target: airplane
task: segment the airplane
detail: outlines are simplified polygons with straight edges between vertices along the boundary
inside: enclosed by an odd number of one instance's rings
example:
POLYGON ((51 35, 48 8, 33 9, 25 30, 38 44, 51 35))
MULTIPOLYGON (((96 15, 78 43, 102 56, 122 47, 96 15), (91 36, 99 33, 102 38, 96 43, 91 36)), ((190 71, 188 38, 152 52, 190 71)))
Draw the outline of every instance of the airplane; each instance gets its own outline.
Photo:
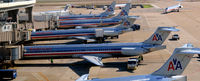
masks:
POLYGON ((69 20, 61 21, 57 21, 57 25, 59 25, 55 28, 67 28, 78 27, 82 28, 83 27, 102 27, 114 25, 118 25, 118 24, 122 23, 123 18, 127 17, 131 17, 129 16, 128 16, 130 5, 130 3, 127 3, 126 7, 123 8, 120 13, 116 16, 111 18, 102 19, 98 19, 82 20, 69 20))
POLYGON ((44 15, 55 16, 63 15, 70 14, 69 10, 70 4, 67 4, 63 10, 59 10, 49 11, 39 12, 40 15, 44 15))
POLYGON ((114 13, 116 1, 113 1, 112 3, 105 12, 99 14, 95 14, 81 15, 63 15, 58 17, 59 22, 60 21, 69 20, 78 20, 93 19, 102 19, 110 17, 114 15, 114 13))
POLYGON ((86 60, 94 64, 99 66, 103 66, 102 59, 102 58, 117 57, 124 57, 135 56, 139 56, 143 57, 140 55, 155 51, 167 48, 166 47, 165 45, 162 45, 163 43, 167 38, 171 31, 180 31, 174 27, 158 27, 156 31, 154 32, 152 36, 143 42, 135 43, 113 43, 95 44, 82 44, 64 45, 46 45, 28 46, 24 46, 24 58, 41 57, 49 58, 58 57, 81 58, 86 60))
POLYGON ((125 7, 126 4, 117 4, 116 3, 115 8, 123 9, 121 8, 125 7))
POLYGON ((65 10, 59 10, 51 11, 37 12, 33 12, 33 20, 39 22, 43 22, 48 21, 54 19, 56 19, 57 16, 65 15, 69 14, 68 15, 72 14, 69 10, 70 4, 67 4, 64 9, 65 10))
POLYGON ((173 6, 165 8, 165 12, 164 13, 174 12, 173 11, 179 12, 179 9, 184 7, 179 3, 178 5, 173 6))
POLYGON ((170 57, 161 68, 154 72, 150 74, 144 75, 139 75, 123 77, 109 78, 102 79, 98 79, 88 80, 88 74, 86 74, 82 76, 78 79, 75 81, 187 81, 187 80, 186 76, 181 76, 182 73, 185 69, 187 65, 188 65, 194 54, 199 54, 200 52, 200 48, 194 48, 192 44, 185 44, 184 46, 177 48, 176 47, 173 53, 170 57))
POLYGON ((87 43, 87 41, 98 41, 96 42, 100 43, 104 42, 105 39, 109 37, 114 38, 114 37, 118 38, 119 35, 128 31, 130 31, 136 29, 136 26, 140 26, 138 25, 133 24, 135 21, 135 19, 130 18, 128 19, 124 19, 122 24, 119 25, 114 27, 95 28, 81 29, 76 29, 60 30, 53 30, 43 31, 39 31, 31 32, 30 36, 32 36, 27 40, 35 41, 39 40, 39 41, 43 40, 47 40, 64 39, 75 39, 84 40, 84 43, 87 43))
MULTIPOLYGON (((117 4, 116 3, 115 8, 117 8, 121 9, 126 6, 126 4, 117 4)), ((133 0, 128 0, 128 3, 131 3, 132 1, 133 0)), ((132 5, 130 5, 130 8, 132 8, 132 5)))

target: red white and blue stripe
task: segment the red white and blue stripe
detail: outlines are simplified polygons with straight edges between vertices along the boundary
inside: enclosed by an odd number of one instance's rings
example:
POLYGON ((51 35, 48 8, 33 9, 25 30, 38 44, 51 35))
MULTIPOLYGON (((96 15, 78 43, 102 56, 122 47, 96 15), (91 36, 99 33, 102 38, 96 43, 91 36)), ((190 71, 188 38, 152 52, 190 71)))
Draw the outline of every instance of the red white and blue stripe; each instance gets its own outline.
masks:
POLYGON ((59 16, 59 21, 70 20, 78 20, 91 19, 104 19, 109 17, 110 16, 106 16, 96 15, 97 16, 93 15, 86 15, 88 16, 84 15, 74 15, 70 16, 59 16))
POLYGON ((47 39, 62 38, 72 37, 77 36, 95 36, 95 30, 91 29, 75 29, 77 30, 72 29, 70 30, 56 30, 42 31, 32 32, 31 35, 31 40, 47 39))
POLYGON ((122 20, 120 19, 93 19, 89 20, 77 20, 63 21, 59 21, 59 28, 71 27, 80 26, 87 26, 94 25, 98 27, 99 26, 104 26, 115 25, 120 24, 122 20))
POLYGON ((124 47, 140 47, 144 44, 142 43, 111 43, 107 44, 82 44, 66 45, 51 45, 35 46, 25 46, 24 49, 25 50, 24 53, 24 57, 43 57, 48 56, 46 57, 51 56, 69 56, 77 54, 103 54, 120 55, 121 53, 121 49, 124 47))

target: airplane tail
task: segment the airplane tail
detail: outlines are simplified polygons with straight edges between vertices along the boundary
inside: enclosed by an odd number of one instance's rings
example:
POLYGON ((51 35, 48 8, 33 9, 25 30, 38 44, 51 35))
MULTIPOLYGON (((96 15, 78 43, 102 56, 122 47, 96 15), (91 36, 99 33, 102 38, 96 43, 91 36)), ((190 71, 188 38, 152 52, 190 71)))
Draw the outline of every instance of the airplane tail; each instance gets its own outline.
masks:
POLYGON ((67 11, 69 9, 70 5, 71 4, 67 4, 64 9, 64 11, 67 11))
POLYGON ((144 43, 151 44, 160 45, 166 40, 168 36, 171 32, 172 31, 180 31, 174 27, 158 27, 156 31, 154 32, 152 36, 143 42, 144 43))
POLYGON ((106 11, 100 14, 101 16, 114 15, 115 5, 116 5, 116 1, 113 1, 111 5, 110 5, 106 11))
POLYGON ((130 8, 130 3, 127 3, 125 7, 123 7, 123 8, 119 14, 117 16, 113 17, 114 19, 117 18, 122 18, 128 16, 128 15, 130 8))
POLYGON ((166 63, 159 69, 156 71, 151 74, 153 75, 166 76, 168 77, 182 74, 182 73, 190 61, 194 54, 200 54, 200 48, 194 48, 192 44, 185 44, 185 45, 179 48, 175 48, 174 52, 173 53, 166 63))
POLYGON ((135 17, 133 18, 125 18, 123 19, 121 24, 118 26, 116 27, 119 28, 123 28, 121 29, 128 28, 129 28, 134 25, 132 24, 136 21, 135 20, 139 18, 140 17, 135 17))

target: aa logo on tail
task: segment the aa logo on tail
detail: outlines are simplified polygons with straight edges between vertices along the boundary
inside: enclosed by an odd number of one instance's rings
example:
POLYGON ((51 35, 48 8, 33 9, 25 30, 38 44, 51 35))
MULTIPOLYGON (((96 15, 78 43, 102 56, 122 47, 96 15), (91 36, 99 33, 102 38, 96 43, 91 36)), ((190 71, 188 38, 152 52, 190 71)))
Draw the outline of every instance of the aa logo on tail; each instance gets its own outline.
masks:
POLYGON ((152 41, 157 41, 161 40, 162 42, 162 38, 161 35, 157 34, 154 34, 153 37, 152 41))
POLYGON ((169 62, 168 69, 168 71, 171 70, 175 71, 174 70, 182 69, 182 67, 181 62, 176 59, 173 59, 173 60, 169 62))
POLYGON ((126 21, 125 21, 123 25, 125 26, 129 26, 130 24, 130 22, 126 21))
POLYGON ((129 14, 125 11, 127 10, 122 10, 122 13, 121 11, 120 16, 124 16, 129 14))

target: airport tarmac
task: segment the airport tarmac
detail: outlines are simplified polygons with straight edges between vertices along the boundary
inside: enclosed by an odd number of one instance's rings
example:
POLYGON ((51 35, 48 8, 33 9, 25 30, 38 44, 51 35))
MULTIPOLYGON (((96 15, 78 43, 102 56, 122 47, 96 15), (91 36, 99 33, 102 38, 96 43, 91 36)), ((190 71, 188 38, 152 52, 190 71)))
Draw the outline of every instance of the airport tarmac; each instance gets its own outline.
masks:
MULTIPOLYGON (((54 59, 54 64, 50 64, 50 59, 44 60, 24 60, 16 61, 17 65, 13 68, 16 68, 18 73, 18 77, 12 81, 74 81, 82 75, 86 73, 90 74, 89 78, 107 78, 125 76, 149 74, 155 71, 163 65, 173 52, 174 48, 179 47, 187 43, 192 43, 196 47, 200 47, 200 19, 199 10, 200 6, 200 2, 181 2, 184 7, 179 12, 175 12, 167 14, 161 14, 163 9, 167 6, 171 6, 177 4, 177 1, 168 0, 166 1, 158 1, 152 4, 156 5, 156 8, 147 8, 143 9, 139 8, 134 8, 130 10, 130 15, 136 15, 142 17, 135 22, 136 23, 141 25, 141 31, 136 31, 125 33, 119 36, 119 39, 106 40, 111 41, 115 43, 128 42, 141 42, 148 38, 155 30, 159 26, 177 26, 177 28, 181 30, 178 32, 174 32, 167 38, 170 39, 173 34, 179 34, 180 38, 178 41, 166 40, 163 45, 167 45, 167 49, 162 50, 149 53, 144 56, 144 60, 135 71, 126 71, 126 63, 128 58, 111 58, 103 59, 104 67, 94 66, 86 61, 82 61, 82 59, 54 59)), ((189 81, 199 81, 200 77, 199 78, 200 72, 200 58, 196 58, 197 56, 196 54, 185 70, 182 75, 186 75, 189 81)), ((89 13, 89 11, 93 11, 93 13, 98 13, 103 12, 102 9, 93 10, 81 9, 82 10, 76 9, 72 9, 73 12, 78 13, 89 13)), ((41 6, 44 8, 40 9, 50 10, 55 9, 59 9, 63 7, 47 6, 49 7, 41 6)), ((120 10, 116 10, 117 14, 120 10)), ((37 7, 39 12, 41 10, 37 7)))

